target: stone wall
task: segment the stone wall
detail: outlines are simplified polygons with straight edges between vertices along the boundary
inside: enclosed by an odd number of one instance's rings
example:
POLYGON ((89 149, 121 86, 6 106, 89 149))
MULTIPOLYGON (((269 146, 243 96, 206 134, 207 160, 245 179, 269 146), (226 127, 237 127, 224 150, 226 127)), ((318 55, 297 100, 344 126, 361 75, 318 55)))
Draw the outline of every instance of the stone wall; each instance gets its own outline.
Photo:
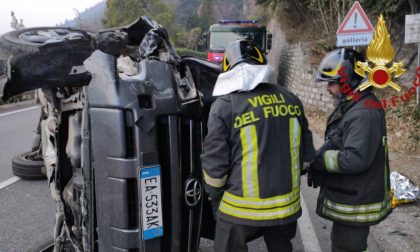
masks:
POLYGON ((279 83, 283 84, 292 92, 298 96, 305 105, 325 111, 329 111, 333 108, 331 96, 326 90, 326 84, 322 84, 318 82, 315 82, 316 72, 317 71, 316 67, 312 66, 308 63, 308 57, 310 57, 308 50, 307 45, 298 44, 283 47, 279 54, 278 77, 279 83))
POLYGON ((299 44, 288 44, 281 29, 281 24, 274 19, 268 24, 267 28, 273 35, 273 42, 271 50, 267 56, 269 64, 273 66, 276 70, 278 75, 278 82, 282 85, 286 86, 292 93, 296 94, 307 107, 317 108, 327 112, 330 112, 333 108, 332 101, 330 95, 326 90, 326 84, 320 86, 320 83, 316 83, 315 80, 316 71, 317 66, 312 66, 307 62, 311 62, 310 58, 310 49, 311 45, 309 43, 299 44))

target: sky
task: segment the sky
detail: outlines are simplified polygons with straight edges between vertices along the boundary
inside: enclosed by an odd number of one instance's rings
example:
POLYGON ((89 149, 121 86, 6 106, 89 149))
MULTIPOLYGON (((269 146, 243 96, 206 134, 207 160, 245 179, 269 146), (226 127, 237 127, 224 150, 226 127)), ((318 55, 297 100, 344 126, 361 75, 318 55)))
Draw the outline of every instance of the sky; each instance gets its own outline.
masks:
POLYGON ((91 7, 102 0, 0 0, 0 35, 13 29, 10 27, 11 19, 11 11, 14 11, 16 17, 23 20, 24 27, 43 26, 54 26, 63 22, 67 19, 69 20, 75 18, 75 13, 74 9, 76 9, 80 12, 82 12, 87 8, 91 7))

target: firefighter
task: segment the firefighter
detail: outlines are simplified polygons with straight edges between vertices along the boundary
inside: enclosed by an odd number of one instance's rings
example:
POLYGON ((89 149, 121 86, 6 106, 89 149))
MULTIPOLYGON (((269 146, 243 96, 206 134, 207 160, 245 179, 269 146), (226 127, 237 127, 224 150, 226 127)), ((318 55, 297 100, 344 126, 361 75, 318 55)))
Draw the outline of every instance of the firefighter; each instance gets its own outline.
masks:
POLYGON ((331 234, 332 251, 367 251, 367 240, 370 226, 380 223, 391 213, 391 196, 389 176, 389 165, 387 147, 385 115, 383 109, 365 107, 365 100, 371 100, 378 101, 369 88, 363 92, 357 91, 362 79, 354 70, 357 61, 364 61, 363 56, 353 49, 335 49, 325 56, 320 64, 317 75, 317 80, 328 82, 327 90, 332 96, 336 107, 328 119, 325 135, 325 143, 316 153, 316 157, 308 172, 308 184, 316 187, 321 186, 317 202, 317 214, 322 217, 333 222, 331 234), (344 92, 349 86, 354 92, 344 92))
POLYGON ((302 105, 298 98, 276 83, 276 75, 257 46, 248 40, 238 40, 230 43, 226 50, 222 64, 224 73, 220 74, 213 90, 213 96, 218 97, 211 107, 208 123, 208 133, 204 142, 204 152, 202 156, 202 163, 206 190, 212 203, 217 220, 214 247, 214 251, 247 251, 247 242, 263 235, 269 251, 292 251, 291 239, 295 236, 297 220, 301 216, 300 197, 300 175, 303 161, 311 161, 315 155, 312 139, 302 105))

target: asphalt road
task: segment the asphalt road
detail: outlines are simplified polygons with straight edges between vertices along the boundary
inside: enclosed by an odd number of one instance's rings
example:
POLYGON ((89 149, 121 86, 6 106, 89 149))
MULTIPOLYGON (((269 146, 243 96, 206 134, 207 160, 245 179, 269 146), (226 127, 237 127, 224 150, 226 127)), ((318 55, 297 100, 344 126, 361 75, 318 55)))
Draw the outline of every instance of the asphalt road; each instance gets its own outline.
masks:
MULTIPOLYGON (((34 181, 19 180, 7 186, 3 186, 14 177, 11 171, 11 161, 12 157, 30 148, 33 134, 39 115, 39 109, 32 107, 32 109, 25 108, 14 111, 0 111, 0 142, 2 146, 0 154, 0 198, 1 202, 0 213, 0 251, 26 251, 41 241, 52 237, 54 221, 54 205, 50 195, 46 180, 34 181)), ((331 230, 331 223, 316 216, 315 211, 317 191, 306 186, 306 177, 302 177, 303 215, 299 220, 297 234, 293 242, 295 251, 304 251, 308 252, 329 251, 330 243, 329 234, 331 230)), ((250 251, 267 251, 263 239, 259 239, 249 244, 250 251)), ((202 239, 200 251, 212 251, 212 241, 202 239)), ((315 135, 315 142, 317 146, 321 143, 321 139, 315 135)))
POLYGON ((1 145, 0 158, 0 182, 1 182, 13 176, 11 168, 11 158, 20 153, 25 151, 29 151, 32 143, 32 139, 39 117, 39 108, 33 105, 32 106, 18 109, 18 112, 12 110, 0 111, 0 141, 1 145))
POLYGON ((2 184, 0 191, 0 199, 1 203, 0 212, 0 251, 4 252, 15 251, 25 251, 39 242, 52 236, 53 232, 54 216, 54 204, 50 196, 46 180, 36 181, 30 181, 20 180, 3 188, 5 182, 9 181, 14 177, 11 167, 11 159, 16 155, 25 151, 29 151, 32 143, 32 139, 39 115, 39 108, 32 106, 25 108, 21 108, 17 111, 0 111, 0 142, 1 146, 0 157, 0 184, 2 184))

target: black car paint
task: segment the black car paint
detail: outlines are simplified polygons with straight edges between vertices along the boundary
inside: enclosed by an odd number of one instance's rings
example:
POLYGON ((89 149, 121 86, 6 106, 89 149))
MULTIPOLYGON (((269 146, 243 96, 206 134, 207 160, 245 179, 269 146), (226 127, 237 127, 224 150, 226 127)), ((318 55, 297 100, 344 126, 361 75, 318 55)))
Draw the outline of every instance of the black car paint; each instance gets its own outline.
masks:
MULTIPOLYGON (((69 70, 69 66, 79 66, 97 46, 89 40, 89 46, 82 51, 67 50, 68 41, 58 46, 48 45, 33 53, 19 53, 8 59, 6 74, 2 76, 3 84, 1 92, 4 99, 29 90, 40 88, 51 89, 67 86, 84 86, 87 96, 87 103, 83 109, 83 116, 88 119, 82 126, 83 138, 85 142, 81 149, 84 156, 83 171, 83 184, 90 187, 84 192, 87 200, 85 214, 86 227, 92 229, 88 239, 93 247, 99 245, 99 250, 140 251, 192 251, 198 248, 200 237, 212 238, 214 231, 214 222, 206 197, 201 197, 201 203, 191 207, 185 203, 185 183, 193 177, 203 184, 200 158, 202 142, 206 132, 207 117, 213 98, 211 94, 216 79, 221 70, 220 66, 202 59, 188 57, 168 62, 163 62, 156 58, 155 52, 150 52, 149 57, 140 61, 140 68, 147 73, 141 78, 119 78, 116 69, 114 56, 96 50, 88 60, 93 60, 97 56, 96 66, 76 74, 69 70), (162 171, 162 188, 164 233, 164 237, 146 241, 141 239, 141 219, 138 171, 143 167, 160 164, 162 171), (190 70, 196 87, 202 93, 193 98, 184 100, 181 94, 189 91, 188 87, 182 86, 173 76, 174 71, 179 72, 185 78, 186 69, 190 70), (53 58, 60 64, 50 64, 53 58), (96 225, 98 233, 94 231, 96 225), (33 69, 36 64, 39 68, 33 69), (171 73, 166 75, 161 72, 171 73)), ((137 46, 142 42, 140 38, 152 29, 156 29, 159 38, 163 38, 159 43, 167 42, 167 35, 162 27, 155 27, 144 18, 130 26, 115 31, 128 33, 129 41, 119 40, 114 44, 118 55, 120 46, 137 46)), ((64 189, 65 182, 72 176, 71 167, 65 156, 65 145, 57 143, 59 163, 61 167, 57 176, 61 182, 60 189, 64 189)), ((67 138, 67 125, 58 129, 58 140, 67 138)), ((62 124, 68 123, 68 116, 64 114, 62 124)))

